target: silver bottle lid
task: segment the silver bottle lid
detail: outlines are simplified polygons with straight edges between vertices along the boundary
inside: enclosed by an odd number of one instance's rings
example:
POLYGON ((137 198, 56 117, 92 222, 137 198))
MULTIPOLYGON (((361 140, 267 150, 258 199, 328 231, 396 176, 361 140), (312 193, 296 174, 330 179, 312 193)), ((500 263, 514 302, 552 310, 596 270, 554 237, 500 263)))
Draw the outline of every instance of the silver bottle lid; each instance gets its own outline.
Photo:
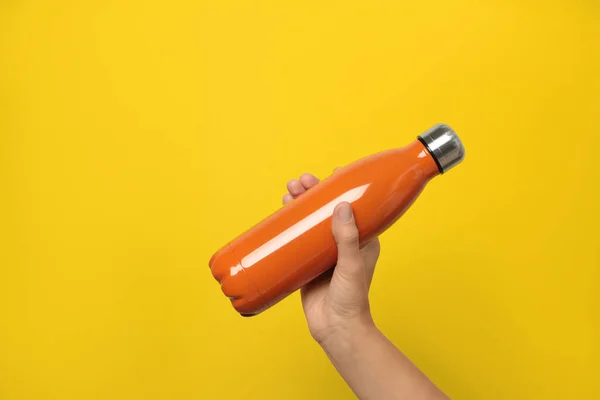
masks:
POLYGON ((422 134, 418 138, 426 147, 436 162, 441 173, 444 173, 462 161, 465 155, 465 150, 463 145, 457 134, 448 126, 444 124, 438 124, 422 134))

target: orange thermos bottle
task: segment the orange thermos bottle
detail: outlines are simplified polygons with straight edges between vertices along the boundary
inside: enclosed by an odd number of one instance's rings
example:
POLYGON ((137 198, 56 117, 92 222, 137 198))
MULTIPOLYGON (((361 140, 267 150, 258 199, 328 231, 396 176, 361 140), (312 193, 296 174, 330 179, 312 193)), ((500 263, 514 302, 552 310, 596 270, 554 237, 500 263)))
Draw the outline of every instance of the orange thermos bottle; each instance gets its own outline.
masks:
POLYGON ((430 179, 460 163, 464 157, 464 147, 456 134, 449 126, 439 124, 427 131, 406 147, 381 152, 362 159, 342 168, 305 193, 226 245, 213 255, 209 263, 213 275, 220 283, 223 291, 238 312, 244 316, 256 315, 275 304, 334 266, 337 258, 337 248, 331 229, 332 214, 335 206, 341 202, 350 202, 359 232, 359 242, 363 245, 379 235, 394 223, 413 203, 430 179))

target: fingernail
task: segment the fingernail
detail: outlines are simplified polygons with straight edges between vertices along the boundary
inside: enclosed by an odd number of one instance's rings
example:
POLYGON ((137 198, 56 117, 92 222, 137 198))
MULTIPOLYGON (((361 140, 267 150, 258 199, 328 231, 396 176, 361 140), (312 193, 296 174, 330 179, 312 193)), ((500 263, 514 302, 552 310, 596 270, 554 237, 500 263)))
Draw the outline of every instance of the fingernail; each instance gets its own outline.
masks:
POLYGON ((351 220, 353 215, 351 206, 347 203, 344 203, 339 207, 338 212, 338 216, 342 222, 347 222, 351 220))

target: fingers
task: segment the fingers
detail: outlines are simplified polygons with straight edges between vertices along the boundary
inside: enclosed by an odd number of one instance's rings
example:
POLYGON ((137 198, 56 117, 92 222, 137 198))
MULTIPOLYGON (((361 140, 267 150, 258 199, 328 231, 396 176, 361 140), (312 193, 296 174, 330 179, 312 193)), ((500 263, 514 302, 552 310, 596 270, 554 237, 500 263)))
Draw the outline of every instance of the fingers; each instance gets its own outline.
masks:
POLYGON ((308 173, 304 173, 300 178, 300 182, 304 187, 307 190, 313 187, 319 183, 319 179, 317 178, 313 175, 308 173))
POLYGON ((287 189, 289 193, 290 194, 295 198, 299 196, 306 191, 305 187, 297 180, 295 179, 291 179, 287 184, 287 189))
POLYGON ((338 256, 337 265, 334 273, 355 288, 361 287, 366 284, 365 273, 365 262, 360 251, 359 242, 359 232, 354 219, 352 209, 349 203, 345 202, 338 205, 334 210, 332 229, 338 248, 338 256))
POLYGON ((313 175, 308 173, 304 173, 299 180, 293 179, 287 183, 287 187, 288 193, 283 196, 282 202, 284 205, 288 203, 319 183, 319 179, 313 175))

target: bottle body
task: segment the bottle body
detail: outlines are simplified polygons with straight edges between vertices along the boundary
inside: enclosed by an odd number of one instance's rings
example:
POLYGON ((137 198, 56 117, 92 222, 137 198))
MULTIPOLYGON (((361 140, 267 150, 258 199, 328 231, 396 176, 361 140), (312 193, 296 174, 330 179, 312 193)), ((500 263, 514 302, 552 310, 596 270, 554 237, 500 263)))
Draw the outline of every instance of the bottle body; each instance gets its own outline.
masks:
POLYGON ((231 300, 234 307, 240 314, 248 316, 257 314, 272 306, 334 266, 337 258, 337 248, 331 230, 331 221, 334 208, 338 203, 345 202, 351 203, 359 232, 359 242, 364 245, 387 229, 408 209, 421 192, 429 180, 440 173, 439 167, 426 146, 418 140, 403 148, 385 151, 357 161, 341 169, 228 244, 215 254, 209 263, 213 274, 220 283, 223 291, 231 300))

